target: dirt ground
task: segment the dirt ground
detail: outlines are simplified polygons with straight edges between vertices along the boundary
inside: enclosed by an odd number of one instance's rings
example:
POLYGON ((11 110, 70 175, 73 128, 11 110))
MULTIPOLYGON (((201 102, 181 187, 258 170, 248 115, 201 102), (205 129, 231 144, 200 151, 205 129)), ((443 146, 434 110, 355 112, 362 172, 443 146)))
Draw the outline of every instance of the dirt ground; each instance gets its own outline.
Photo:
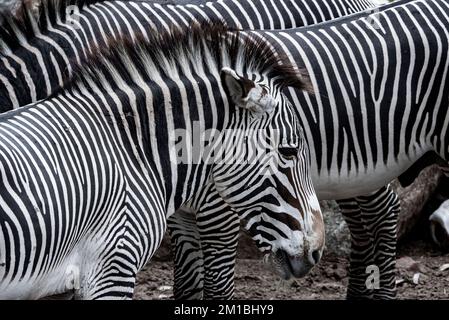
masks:
MULTIPOLYGON (((333 254, 325 254, 321 262, 308 276, 290 283, 283 283, 264 266, 261 259, 247 259, 255 253, 248 250, 240 250, 236 271, 236 299, 344 299, 347 280, 347 269, 348 265, 347 258, 333 254)), ((449 299, 449 269, 439 271, 441 266, 449 263, 449 254, 444 254, 434 249, 422 241, 414 241, 400 247, 398 254, 398 280, 402 283, 398 283, 398 299, 449 299), (417 285, 413 282, 414 275, 417 285)), ((167 253, 159 254, 157 261, 152 262, 140 273, 136 290, 135 299, 170 299, 172 295, 172 262, 167 253)))

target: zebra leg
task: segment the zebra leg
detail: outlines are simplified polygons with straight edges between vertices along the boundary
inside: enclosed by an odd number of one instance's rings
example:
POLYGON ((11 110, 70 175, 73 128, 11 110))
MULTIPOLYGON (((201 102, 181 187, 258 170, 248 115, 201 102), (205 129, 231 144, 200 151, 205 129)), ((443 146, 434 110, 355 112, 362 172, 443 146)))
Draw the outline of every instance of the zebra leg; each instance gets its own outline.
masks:
POLYGON ((396 271, 395 267, 396 259, 397 227, 398 216, 400 209, 400 204, 398 196, 392 189, 390 185, 388 185, 371 194, 366 196, 355 198, 361 209, 363 223, 371 238, 365 249, 373 254, 373 265, 366 265, 366 287, 373 287, 373 299, 393 299, 396 295, 396 281, 395 277, 396 271))
POLYGON ((74 298, 78 300, 129 300, 133 298, 134 290, 136 281, 137 267, 130 258, 129 250, 124 249, 118 245, 114 245, 112 250, 103 251, 98 258, 88 262, 89 266, 82 266, 68 269, 66 284, 69 284, 74 293, 74 298), (80 270, 85 273, 80 275, 80 270))
MULTIPOLYGON (((115 261, 109 270, 107 267, 102 273, 102 277, 96 281, 96 286, 88 296, 82 297, 82 299, 107 300, 131 300, 133 297, 137 274, 123 266, 120 266, 120 261, 115 261)), ((75 296, 76 300, 80 297, 75 296)))
MULTIPOLYGON (((128 300, 133 298, 137 272, 141 266, 139 265, 138 258, 135 254, 141 246, 141 242, 129 234, 127 225, 128 219, 127 217, 131 215, 126 200, 125 184, 121 186, 123 192, 119 194, 122 198, 117 201, 117 207, 110 210, 110 218, 104 228, 100 228, 101 232, 94 232, 84 240, 85 244, 78 248, 82 254, 83 259, 75 265, 69 265, 66 271, 66 288, 74 291, 76 299, 103 300, 128 300)), ((157 239, 150 239, 156 242, 157 239)))
POLYGON ((198 223, 205 260, 204 268, 205 272, 204 281, 204 299, 225 300, 229 300, 233 298, 234 292, 234 279, 235 263, 237 248, 240 226, 240 221, 239 217, 235 212, 228 210, 224 210, 218 214, 215 213, 214 216, 198 214, 198 223))
POLYGON ((195 214, 190 208, 185 207, 180 209, 173 215, 169 218, 167 224, 169 233, 171 240, 171 245, 174 257, 174 299, 192 300, 203 299, 203 278, 204 272, 203 267, 204 261, 195 214))
POLYGON ((358 204, 354 199, 337 200, 337 202, 350 231, 351 239, 351 250, 350 257, 349 276, 347 292, 347 299, 373 299, 373 292, 366 287, 366 268, 374 263, 374 259, 372 251, 370 250, 371 238, 370 233, 363 222, 362 213, 358 204))

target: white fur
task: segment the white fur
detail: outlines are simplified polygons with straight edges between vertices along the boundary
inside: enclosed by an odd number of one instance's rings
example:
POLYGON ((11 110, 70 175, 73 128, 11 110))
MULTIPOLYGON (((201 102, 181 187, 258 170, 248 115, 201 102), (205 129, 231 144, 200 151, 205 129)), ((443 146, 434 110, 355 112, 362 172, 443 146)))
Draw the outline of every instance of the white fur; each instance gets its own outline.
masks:
POLYGON ((273 111, 277 104, 277 101, 263 88, 259 85, 253 81, 254 87, 248 93, 247 97, 242 97, 242 93, 239 89, 235 89, 232 83, 233 79, 237 83, 241 81, 241 77, 237 74, 235 70, 226 67, 221 70, 227 77, 230 77, 225 81, 227 82, 231 97, 234 103, 238 106, 252 111, 256 113, 269 113, 273 111))

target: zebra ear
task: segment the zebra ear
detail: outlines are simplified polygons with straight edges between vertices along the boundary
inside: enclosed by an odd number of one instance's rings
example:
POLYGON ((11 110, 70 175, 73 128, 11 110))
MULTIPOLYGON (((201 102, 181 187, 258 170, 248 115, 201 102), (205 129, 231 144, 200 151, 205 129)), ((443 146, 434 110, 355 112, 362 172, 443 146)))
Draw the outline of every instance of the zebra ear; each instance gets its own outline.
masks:
POLYGON ((258 113, 271 112, 276 105, 274 98, 269 94, 265 88, 263 88, 255 82, 246 78, 241 77, 233 70, 229 68, 223 68, 221 71, 221 80, 227 94, 234 104, 242 108, 248 109, 254 112, 258 113))

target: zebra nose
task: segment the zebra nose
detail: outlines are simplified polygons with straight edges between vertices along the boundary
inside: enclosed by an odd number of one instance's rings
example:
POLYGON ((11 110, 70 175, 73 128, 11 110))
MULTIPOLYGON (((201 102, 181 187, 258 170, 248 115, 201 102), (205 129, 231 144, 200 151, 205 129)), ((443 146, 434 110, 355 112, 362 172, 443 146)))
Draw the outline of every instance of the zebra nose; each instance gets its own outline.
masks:
MULTIPOLYGON (((278 250, 277 255, 281 258, 280 260, 284 262, 285 266, 290 274, 296 278, 304 277, 306 275, 310 272, 310 270, 313 266, 307 260, 300 256, 294 256, 290 255, 286 252, 283 250, 278 250)), ((290 277, 288 275, 287 279, 290 277)))
POLYGON ((311 255, 312 257, 312 261, 311 261, 313 265, 314 265, 318 264, 319 260, 320 262, 321 254, 319 250, 314 250, 311 255))

